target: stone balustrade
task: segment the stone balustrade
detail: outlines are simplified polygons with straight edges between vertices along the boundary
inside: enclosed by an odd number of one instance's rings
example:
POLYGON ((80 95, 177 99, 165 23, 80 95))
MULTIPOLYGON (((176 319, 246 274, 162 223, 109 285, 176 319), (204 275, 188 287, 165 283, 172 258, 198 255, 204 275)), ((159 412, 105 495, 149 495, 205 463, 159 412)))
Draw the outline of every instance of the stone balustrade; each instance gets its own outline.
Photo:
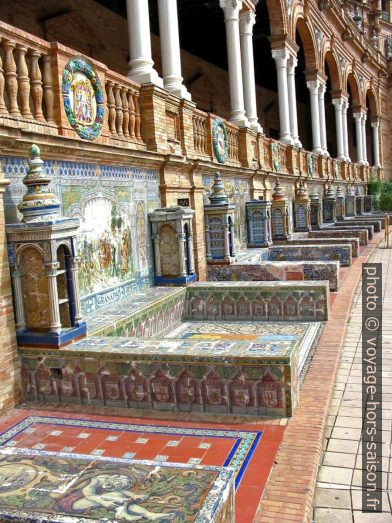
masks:
POLYGON ((105 84, 107 99, 107 112, 108 126, 110 134, 114 139, 137 142, 142 143, 141 132, 141 117, 139 103, 139 89, 135 83, 109 70, 106 75, 106 80, 105 84))
MULTIPOLYGON (((0 21, 0 127, 17 129, 19 133, 28 132, 75 137, 75 132, 68 121, 64 106, 63 83, 64 67, 70 59, 80 57, 78 52, 57 43, 50 43, 0 21)), ((95 139, 99 143, 110 143, 113 139, 117 145, 121 141, 121 147, 145 148, 141 136, 141 117, 139 105, 140 85, 110 70, 103 64, 92 59, 87 59, 94 69, 102 87, 105 107, 101 134, 95 139)))

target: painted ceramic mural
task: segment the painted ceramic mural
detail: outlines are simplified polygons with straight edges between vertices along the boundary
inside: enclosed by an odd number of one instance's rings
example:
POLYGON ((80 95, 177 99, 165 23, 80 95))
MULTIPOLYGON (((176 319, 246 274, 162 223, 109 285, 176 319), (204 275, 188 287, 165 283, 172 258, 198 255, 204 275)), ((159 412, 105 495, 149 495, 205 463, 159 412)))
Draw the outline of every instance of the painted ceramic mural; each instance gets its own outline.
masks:
POLYGON ((214 494, 219 498, 220 492, 230 486, 231 471, 214 467, 200 467, 164 465, 160 466, 147 461, 118 460, 93 460, 89 458, 74 458, 72 454, 55 454, 36 455, 32 452, 0 456, 0 511, 12 519, 21 517, 23 521, 86 521, 90 519, 102 521, 132 521, 189 522, 197 520, 203 521, 212 520, 214 505, 208 496, 214 494), (203 520, 203 514, 207 519, 203 520))
MULTIPOLYGON (((65 216, 79 218, 81 223, 78 238, 78 255, 80 259, 79 279, 82 297, 94 295, 128 282, 136 283, 136 289, 142 285, 149 284, 152 276, 152 264, 150 238, 148 228, 147 213, 160 206, 158 171, 121 166, 54 161, 45 161, 44 168, 52 178, 51 188, 61 199, 61 213, 65 216)), ((16 207, 24 192, 22 180, 27 164, 25 158, 0 157, 0 167, 11 182, 7 190, 5 201, 6 223, 14 223, 20 219, 16 207)))
MULTIPOLYGON (((234 212, 235 216, 234 231, 236 252, 247 247, 247 234, 246 211, 245 202, 251 200, 250 192, 249 181, 245 179, 223 177, 224 188, 230 203, 235 203, 236 205, 234 212)), ((203 181, 207 194, 209 194, 213 181, 213 176, 204 176, 203 181)))

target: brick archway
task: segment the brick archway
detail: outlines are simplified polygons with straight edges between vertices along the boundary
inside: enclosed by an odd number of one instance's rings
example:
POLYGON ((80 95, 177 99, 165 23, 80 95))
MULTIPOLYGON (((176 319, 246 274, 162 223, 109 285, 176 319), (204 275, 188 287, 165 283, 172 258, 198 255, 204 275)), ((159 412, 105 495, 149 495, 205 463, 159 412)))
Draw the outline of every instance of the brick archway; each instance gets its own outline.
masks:
POLYGON ((351 72, 348 73, 346 81, 346 89, 344 90, 348 90, 348 86, 350 87, 352 98, 352 106, 353 112, 359 109, 362 105, 361 95, 359 85, 359 83, 355 74, 352 70, 351 72))
POLYGON ((368 118, 372 121, 376 120, 380 115, 379 106, 377 98, 372 88, 373 87, 368 86, 365 96, 365 104, 369 106, 369 111, 368 118))
POLYGON ((272 37, 276 37, 288 34, 287 14, 284 0, 266 0, 266 4, 269 16, 270 26, 270 32, 272 37))
POLYGON ((329 72, 329 77, 331 84, 331 91, 341 91, 342 87, 341 76, 337 60, 331 49, 325 51, 324 58, 324 70, 325 68, 325 63, 327 64, 329 72))
POLYGON ((303 46, 305 56, 306 72, 307 75, 310 75, 318 70, 318 63, 317 56, 316 47, 313 35, 309 28, 309 27, 303 18, 298 18, 296 22, 296 31, 298 31, 299 36, 303 46))

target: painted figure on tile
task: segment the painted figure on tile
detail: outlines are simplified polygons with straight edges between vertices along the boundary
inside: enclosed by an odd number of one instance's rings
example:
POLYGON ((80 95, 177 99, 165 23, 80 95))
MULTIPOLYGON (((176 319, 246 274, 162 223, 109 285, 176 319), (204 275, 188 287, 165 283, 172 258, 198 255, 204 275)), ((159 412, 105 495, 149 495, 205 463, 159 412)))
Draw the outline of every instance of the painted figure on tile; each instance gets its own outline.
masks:
POLYGON ((136 218, 137 240, 138 250, 139 264, 139 268, 142 275, 144 275, 148 269, 147 241, 146 215, 145 204, 143 201, 138 201, 136 208, 136 218))
POLYGON ((175 514, 153 513, 138 504, 148 499, 149 495, 138 495, 131 490, 138 483, 144 483, 148 478, 143 471, 130 467, 128 476, 120 474, 102 474, 89 478, 83 478, 75 484, 71 493, 59 500, 58 507, 67 512, 73 512, 84 513, 92 509, 101 507, 115 509, 116 513, 116 519, 123 521, 138 521, 144 518, 148 521, 171 521, 175 516, 175 514))
POLYGON ((94 98, 94 91, 88 78, 82 79, 79 78, 71 84, 71 89, 73 93, 73 101, 74 115, 77 122, 82 125, 92 125, 95 117, 94 112, 93 100, 94 98))

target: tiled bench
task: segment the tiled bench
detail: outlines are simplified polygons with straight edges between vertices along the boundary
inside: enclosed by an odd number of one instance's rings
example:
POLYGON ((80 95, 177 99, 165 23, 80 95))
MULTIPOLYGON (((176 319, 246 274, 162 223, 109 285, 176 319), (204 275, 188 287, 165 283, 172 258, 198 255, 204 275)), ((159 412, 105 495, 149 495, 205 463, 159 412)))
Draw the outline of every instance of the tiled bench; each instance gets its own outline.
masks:
POLYGON ((338 244, 336 245, 318 245, 316 241, 313 245, 295 245, 273 246, 269 248, 269 261, 334 261, 339 260, 342 267, 351 265, 352 261, 352 252, 351 245, 338 244))
MULTIPOLYGON (((265 261, 256 263, 237 263, 229 265, 208 265, 208 281, 316 281, 325 280, 329 281, 330 291, 337 291, 339 282, 339 271, 340 265, 338 261, 323 262, 321 261, 296 262, 288 262, 284 261, 272 262, 265 261)), ((358 244, 358 239, 353 240, 358 244)))
POLYGON ((354 238, 358 238, 360 246, 366 246, 369 240, 369 236, 368 231, 364 229, 362 230, 349 230, 351 231, 332 229, 322 229, 320 230, 315 230, 308 233, 309 238, 315 238, 319 239, 330 238, 338 238, 345 239, 354 238))

